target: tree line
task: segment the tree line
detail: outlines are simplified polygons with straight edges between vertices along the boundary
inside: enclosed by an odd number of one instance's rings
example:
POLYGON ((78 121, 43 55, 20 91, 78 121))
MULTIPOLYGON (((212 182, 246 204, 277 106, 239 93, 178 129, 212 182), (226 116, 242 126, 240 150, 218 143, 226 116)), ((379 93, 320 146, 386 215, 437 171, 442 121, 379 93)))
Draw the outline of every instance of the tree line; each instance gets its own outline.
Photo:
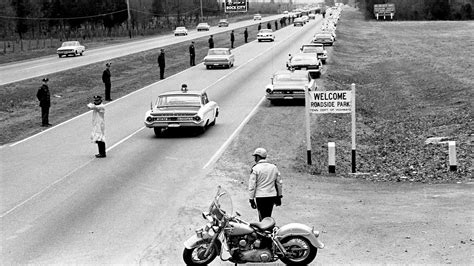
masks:
POLYGON ((474 17, 472 12, 473 0, 357 0, 358 6, 364 11, 367 18, 374 18, 374 4, 382 4, 391 3, 395 4, 395 18, 399 20, 472 20, 474 17))

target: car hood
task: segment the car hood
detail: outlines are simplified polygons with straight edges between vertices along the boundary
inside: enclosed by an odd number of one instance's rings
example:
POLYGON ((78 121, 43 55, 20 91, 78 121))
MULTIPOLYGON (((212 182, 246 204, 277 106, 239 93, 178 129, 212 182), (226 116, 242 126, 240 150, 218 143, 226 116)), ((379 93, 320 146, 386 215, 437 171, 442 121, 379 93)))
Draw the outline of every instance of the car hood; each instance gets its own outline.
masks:
POLYGON ((58 51, 61 50, 68 50, 77 48, 79 46, 68 46, 64 47, 61 47, 57 49, 58 51))

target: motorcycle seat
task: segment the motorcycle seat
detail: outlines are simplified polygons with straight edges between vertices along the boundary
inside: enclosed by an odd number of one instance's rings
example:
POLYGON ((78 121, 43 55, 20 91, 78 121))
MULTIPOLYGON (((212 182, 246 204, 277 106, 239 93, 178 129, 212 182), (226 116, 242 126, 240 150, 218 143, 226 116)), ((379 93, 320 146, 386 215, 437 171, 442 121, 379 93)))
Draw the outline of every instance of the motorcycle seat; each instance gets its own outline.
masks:
POLYGON ((266 230, 274 227, 275 225, 275 220, 271 217, 266 217, 260 222, 253 222, 249 224, 253 227, 255 227, 261 230, 266 230))

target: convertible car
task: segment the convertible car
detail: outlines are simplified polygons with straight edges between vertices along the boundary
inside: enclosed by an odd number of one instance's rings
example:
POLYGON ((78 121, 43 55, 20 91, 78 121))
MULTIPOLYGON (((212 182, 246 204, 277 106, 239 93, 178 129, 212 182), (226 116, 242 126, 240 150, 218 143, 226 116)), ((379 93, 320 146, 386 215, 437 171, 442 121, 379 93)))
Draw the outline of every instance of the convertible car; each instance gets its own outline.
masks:
POLYGON ((307 71, 295 70, 281 70, 276 72, 275 72, 271 78, 271 83, 266 86, 266 98, 271 102, 279 100, 300 100, 305 99, 305 86, 308 86, 308 90, 316 90, 316 84, 307 71))
POLYGON ((231 49, 227 48, 211 48, 213 49, 209 49, 208 53, 203 60, 204 64, 208 70, 209 69, 215 67, 221 66, 229 68, 233 66, 234 64, 235 59, 233 54, 232 53, 231 49))
POLYGON ((196 128, 202 133, 210 126, 215 125, 219 112, 219 107, 216 102, 209 100, 207 95, 205 92, 197 91, 188 91, 185 87, 180 91, 173 91, 164 93, 159 96, 155 104, 151 106, 151 110, 147 111, 145 115, 145 119, 144 123, 147 128, 153 128, 154 132, 157 137, 161 136, 164 130, 171 128, 196 128))
POLYGON ((71 55, 74 56, 80 55, 82 56, 85 50, 85 47, 81 45, 79 41, 66 41, 68 42, 63 42, 60 48, 57 49, 57 53, 59 57, 71 55))
POLYGON ((322 64, 320 60, 318 58, 311 54, 305 53, 299 53, 291 57, 287 63, 287 68, 289 69, 300 70, 308 70, 309 73, 312 78, 316 78, 320 77, 322 68, 322 64))

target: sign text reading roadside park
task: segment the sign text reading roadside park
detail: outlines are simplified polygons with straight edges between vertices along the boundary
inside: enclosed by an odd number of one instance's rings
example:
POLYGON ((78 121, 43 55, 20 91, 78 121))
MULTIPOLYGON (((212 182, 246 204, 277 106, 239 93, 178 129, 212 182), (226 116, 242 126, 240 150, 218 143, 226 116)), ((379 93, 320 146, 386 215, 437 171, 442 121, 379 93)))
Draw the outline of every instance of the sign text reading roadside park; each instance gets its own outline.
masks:
POLYGON ((310 102, 309 109, 310 113, 351 113, 351 104, 352 98, 351 91, 311 91, 309 95, 310 95, 310 102))
POLYGON ((247 1, 235 0, 226 0, 225 3, 225 12, 247 12, 247 1))

